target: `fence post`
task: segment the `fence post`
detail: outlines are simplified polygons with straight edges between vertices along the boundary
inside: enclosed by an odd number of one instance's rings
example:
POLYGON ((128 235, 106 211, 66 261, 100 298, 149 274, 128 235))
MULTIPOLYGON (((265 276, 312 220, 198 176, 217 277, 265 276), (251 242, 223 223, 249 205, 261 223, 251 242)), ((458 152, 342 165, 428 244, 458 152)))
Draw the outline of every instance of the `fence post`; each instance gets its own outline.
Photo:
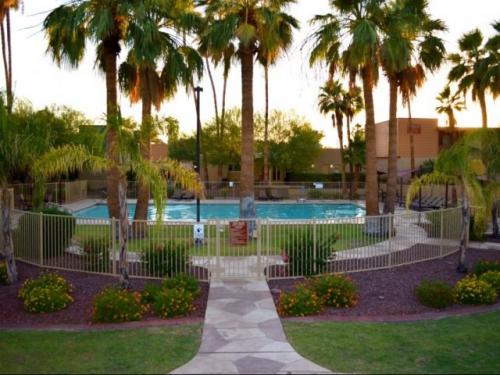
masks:
POLYGON ((215 274, 215 279, 218 280, 220 279, 220 229, 220 222, 218 219, 216 222, 216 244, 215 242, 216 248, 216 255, 215 274))
POLYGON ((110 222, 111 222, 111 226, 112 246, 112 258, 113 264, 112 269, 112 273, 115 274, 117 273, 116 244, 116 222, 114 217, 113 217, 110 222))
POLYGON ((445 209, 441 208, 440 213, 440 256, 443 256, 444 248, 444 210, 445 209))
POLYGON ((40 212, 39 217, 39 241, 40 247, 39 245, 40 251, 40 255, 39 253, 40 258, 39 260, 40 266, 43 266, 44 265, 43 256, 44 249, 43 234, 43 214, 44 213, 40 212))
POLYGON ((263 273, 261 255, 262 247, 261 240, 262 242, 261 233, 261 225, 260 220, 257 220, 256 224, 257 236, 257 277, 259 280, 262 279, 263 273))
POLYGON ((315 219, 312 223, 313 227, 313 270, 316 275, 317 272, 317 242, 316 221, 315 219))
POLYGON ((388 259, 388 266, 392 268, 392 256, 393 238, 392 240, 393 234, 393 225, 394 217, 393 213, 389 213, 387 217, 389 221, 388 230, 388 252, 389 250, 388 259))

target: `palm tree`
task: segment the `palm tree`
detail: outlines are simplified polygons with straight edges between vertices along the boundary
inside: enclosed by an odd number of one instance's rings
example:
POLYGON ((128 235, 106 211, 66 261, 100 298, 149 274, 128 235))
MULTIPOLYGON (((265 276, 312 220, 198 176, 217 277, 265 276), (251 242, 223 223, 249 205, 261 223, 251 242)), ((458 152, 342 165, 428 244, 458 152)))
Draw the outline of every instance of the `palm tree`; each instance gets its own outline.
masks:
MULTIPOLYGON (((127 60, 121 64, 119 71, 119 82, 123 91, 127 93, 132 102, 142 101, 142 130, 143 134, 141 146, 142 157, 146 160, 150 160, 150 145, 155 131, 154 122, 151 114, 153 105, 158 111, 164 100, 172 97, 176 92, 179 85, 189 86, 192 81, 192 76, 197 73, 200 77, 203 67, 203 63, 196 50, 180 43, 181 37, 178 30, 182 28, 183 32, 192 30, 198 23, 197 15, 192 12, 192 4, 182 3, 183 7, 175 8, 166 7, 162 2, 155 1, 148 4, 152 11, 143 12, 136 9, 143 6, 142 2, 138 3, 134 13, 139 15, 132 19, 129 25, 129 41, 130 49, 127 60), (164 67, 161 72, 157 72, 157 62, 160 60, 164 62, 164 67)), ((135 216, 135 220, 146 220, 150 192, 143 182, 139 181, 135 216)))
POLYGON ((362 168, 365 164, 366 160, 366 144, 364 135, 364 131, 361 125, 356 125, 352 134, 350 142, 347 149, 345 151, 345 158, 348 163, 353 166, 354 171, 352 185, 351 183, 352 188, 351 199, 357 197, 357 192, 359 184, 360 174, 362 168))
MULTIPOLYGON (((97 65, 105 73, 106 89, 106 109, 108 130, 106 141, 106 151, 108 158, 112 159, 115 165, 119 165, 117 145, 117 130, 115 126, 118 122, 117 83, 117 60, 128 32, 128 28, 134 7, 134 0, 112 0, 99 2, 91 0, 75 0, 62 5, 51 11, 45 19, 43 25, 48 41, 48 51, 59 66, 64 62, 75 68, 79 66, 84 56, 87 41, 96 42, 97 65)), ((107 198, 110 217, 119 217, 120 211, 118 188, 120 184, 120 171, 114 167, 107 174, 107 198)))
POLYGON ((296 19, 278 9, 274 12, 266 12, 265 26, 261 29, 264 34, 259 38, 262 42, 259 48, 258 59, 264 69, 265 91, 264 131, 263 164, 263 182, 269 182, 269 68, 276 63, 280 56, 291 46, 293 39, 293 28, 298 29, 299 25, 296 19))
POLYGON ((127 254, 129 222, 128 217, 126 195, 127 184, 125 176, 130 171, 134 172, 146 186, 151 187, 157 212, 157 221, 162 218, 163 211, 166 195, 166 189, 165 176, 167 175, 185 188, 193 190, 198 194, 202 194, 202 189, 194 172, 190 169, 186 169, 176 162, 166 159, 153 163, 142 158, 140 148, 136 146, 142 141, 128 134, 119 126, 116 132, 117 136, 120 164, 115 164, 114 160, 91 154, 84 146, 75 146, 71 145, 53 148, 36 161, 34 167, 34 179, 39 196, 43 196, 46 181, 55 176, 72 171, 108 172, 112 169, 118 170, 120 174, 118 190, 120 206, 119 225, 119 269, 121 285, 125 288, 130 287, 127 254))
MULTIPOLYGON (((374 0, 358 0, 354 1, 336 0, 329 0, 333 12, 328 14, 315 16, 311 22, 320 27, 308 38, 314 43, 309 62, 325 61, 327 65, 331 76, 335 70, 340 69, 346 72, 355 71, 362 76, 366 121, 366 205, 367 215, 371 216, 379 214, 378 199, 378 190, 376 156, 376 141, 374 113, 373 91, 378 79, 379 62, 378 54, 382 30, 379 21, 383 14, 382 5, 384 1, 374 0)), ((365 230, 368 233, 378 233, 378 221, 368 220, 365 230)))
MULTIPOLYGON (((478 28, 462 35, 458 42, 460 51, 449 55, 449 59, 452 64, 448 77, 450 82, 458 82, 458 91, 463 94, 465 98, 468 91, 471 90, 471 96, 473 101, 479 101, 482 117, 482 125, 484 129, 488 126, 488 120, 486 102, 486 92, 489 90, 495 97, 500 91, 498 84, 499 80, 498 75, 498 62, 496 62, 497 69, 493 68, 497 59, 493 57, 495 52, 483 45, 483 34, 478 28), (495 80, 495 74, 492 74, 492 68, 497 71, 495 80), (488 52, 494 53, 489 55, 488 52)), ((496 30, 500 29, 500 25, 496 22, 494 26, 496 30)), ((496 56, 498 57, 498 41, 497 46, 496 56)), ((490 47, 495 44, 495 38, 492 43, 490 47)))
POLYGON ((443 89, 435 99, 441 104, 436 107, 436 111, 440 114, 446 114, 448 118, 448 125, 454 136, 455 129, 457 122, 454 114, 455 111, 459 112, 465 109, 465 103, 460 97, 458 93, 452 94, 450 86, 446 85, 444 89, 443 89))
POLYGON ((12 52, 11 29, 10 9, 18 9, 22 4, 22 0, 0 0, 0 31, 2 47, 2 54, 4 69, 6 83, 7 105, 7 109, 10 114, 12 112, 13 102, 12 79, 12 52))
POLYGON ((346 196, 345 164, 344 155, 343 124, 343 116, 345 111, 344 100, 346 93, 342 87, 341 81, 328 81, 325 85, 320 88, 319 101, 318 99, 320 113, 327 115, 331 113, 332 125, 335 130, 336 127, 339 141, 341 165, 342 195, 345 200, 346 196))
POLYGON ((213 50, 222 51, 228 47, 232 42, 237 43, 237 54, 241 63, 242 95, 242 143, 240 189, 240 218, 255 218, 254 183, 254 130, 253 87, 254 58, 258 53, 259 47, 264 44, 261 36, 266 35, 264 30, 267 26, 266 21, 266 14, 270 12, 274 13, 280 11, 296 0, 277 0, 273 1, 257 0, 252 1, 244 0, 229 1, 219 0, 201 0, 200 5, 205 6, 207 15, 213 20, 207 34, 208 44, 213 50))
POLYGON ((500 196, 500 183, 493 181, 489 181, 486 187, 479 179, 488 176, 492 169, 487 166, 492 155, 488 149, 496 148, 497 154, 499 142, 497 135, 493 137, 494 142, 484 142, 493 135, 479 132, 469 134, 448 149, 441 152, 436 160, 433 172, 422 176, 413 180, 407 192, 406 203, 408 208, 422 186, 449 183, 455 184, 461 188, 462 200, 461 204, 462 218, 462 224, 460 242, 460 257, 457 272, 468 272, 465 264, 470 218, 470 206, 474 206, 475 218, 475 224, 484 222, 487 214, 491 209, 493 198, 500 196))

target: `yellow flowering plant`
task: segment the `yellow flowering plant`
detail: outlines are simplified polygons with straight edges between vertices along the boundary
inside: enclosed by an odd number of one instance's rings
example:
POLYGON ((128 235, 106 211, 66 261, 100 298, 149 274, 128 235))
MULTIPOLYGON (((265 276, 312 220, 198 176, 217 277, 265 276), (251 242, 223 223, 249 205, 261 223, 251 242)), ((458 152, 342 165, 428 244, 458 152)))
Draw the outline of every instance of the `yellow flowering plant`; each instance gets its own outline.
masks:
POLYGON ((462 279, 457 282, 454 289, 454 295, 457 303, 466 304, 491 304, 495 302, 497 298, 497 293, 492 285, 485 281, 480 279, 473 275, 474 276, 469 276, 462 279))

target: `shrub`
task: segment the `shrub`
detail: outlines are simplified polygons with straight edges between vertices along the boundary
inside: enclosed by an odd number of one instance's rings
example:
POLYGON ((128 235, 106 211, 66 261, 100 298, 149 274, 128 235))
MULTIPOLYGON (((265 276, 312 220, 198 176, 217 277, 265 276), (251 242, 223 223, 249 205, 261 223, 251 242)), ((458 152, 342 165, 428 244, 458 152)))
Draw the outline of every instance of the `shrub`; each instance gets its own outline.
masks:
POLYGON ((0 262, 0 285, 5 284, 3 285, 8 284, 8 280, 7 269, 5 262, 1 261, 3 262, 0 262))
POLYGON ((141 303, 144 304, 152 304, 155 300, 156 296, 158 295, 161 290, 160 286, 156 284, 149 283, 145 285, 141 294, 141 303))
POLYGON ((341 199, 343 198, 342 193, 343 192, 331 189, 316 189, 312 190, 307 191, 307 198, 310 199, 323 199, 327 200, 337 199, 341 199))
POLYGON ((475 265, 474 269, 474 273, 476 276, 480 276, 480 275, 489 271, 495 271, 500 272, 500 260, 481 260, 475 265))
POLYGON ((493 286, 485 281, 479 279, 475 276, 467 276, 456 283, 454 290, 455 299, 458 303, 465 304, 491 304, 495 302, 497 298, 497 294, 493 286))
POLYGON ((143 252, 142 259, 144 267, 155 277, 171 277, 177 274, 186 272, 189 259, 189 247, 187 243, 168 242, 164 245, 159 245, 151 249, 147 249, 143 252))
POLYGON ((92 322, 107 323, 118 322, 135 321, 140 320, 147 309, 141 303, 141 295, 136 292, 133 293, 121 288, 111 286, 104 289, 99 294, 95 296, 92 317, 92 322))
POLYGON ((18 297, 23 300, 23 304, 26 311, 36 313, 45 313, 57 311, 66 308, 73 300, 70 294, 72 290, 72 286, 63 277, 56 273, 43 273, 36 279, 27 279, 21 287, 18 293, 18 297))
POLYGON ((84 253, 84 261, 86 266, 86 270, 93 272, 105 272, 109 269, 110 259, 110 255, 111 239, 107 236, 100 237, 94 237, 86 238, 80 241, 80 245, 84 253))
POLYGON ((492 286, 495 290, 498 296, 499 294, 500 296, 500 271, 489 271, 484 273, 478 278, 481 280, 486 282, 492 286))
POLYGON ((180 274, 170 278, 165 279, 162 284, 162 288, 167 289, 183 289, 187 291, 192 294, 195 298, 199 296, 201 291, 200 289, 198 280, 194 277, 184 274, 180 274))
POLYGON ((313 228, 307 227, 290 236, 285 244, 285 253, 289 263, 289 271, 292 276, 308 276, 325 272, 327 269, 328 260, 334 251, 333 247, 337 240, 338 236, 334 234, 329 235, 316 240, 316 249, 314 249, 315 241, 314 242, 313 228))
POLYGON ((440 281, 431 281, 423 280, 415 290, 416 296, 420 303, 426 306, 439 309, 445 308, 453 304, 454 302, 453 288, 449 285, 444 282, 440 281))
POLYGON ((281 294, 278 306, 278 313, 282 316, 304 316, 317 314, 322 311, 322 300, 311 290, 300 284, 293 292, 281 294))
POLYGON ((317 277, 310 280, 309 285, 310 289, 318 296, 325 305, 336 307, 353 307, 358 301, 357 289, 351 279, 343 275, 323 275, 318 277, 317 277))
POLYGON ((162 318, 171 318, 179 316, 185 316, 194 310, 193 299, 193 295, 188 291, 181 289, 162 289, 156 296, 154 303, 154 310, 155 314, 162 318))

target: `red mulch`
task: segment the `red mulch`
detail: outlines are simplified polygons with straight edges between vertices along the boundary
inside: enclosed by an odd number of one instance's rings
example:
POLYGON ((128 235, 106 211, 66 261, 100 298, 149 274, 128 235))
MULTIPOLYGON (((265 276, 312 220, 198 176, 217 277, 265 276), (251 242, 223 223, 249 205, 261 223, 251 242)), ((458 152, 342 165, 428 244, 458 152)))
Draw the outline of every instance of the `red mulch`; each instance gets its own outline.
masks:
MULTIPOLYGON (((390 269, 353 273, 349 274, 358 288, 359 296, 359 301, 357 305, 351 308, 326 308, 319 319, 348 320, 355 320, 359 318, 364 321, 368 317, 376 318, 398 316, 398 320, 404 320, 407 315, 425 315, 432 312, 469 313, 472 306, 454 305, 442 310, 438 310, 421 305, 415 296, 414 289, 423 279, 434 280, 441 280, 453 285, 465 275, 456 273, 456 268, 458 261, 458 254, 454 254, 444 258, 390 269)), ((281 292, 287 292, 293 290, 295 284, 304 282, 306 279, 285 279, 268 281, 274 299, 277 304, 281 292)), ((491 260, 500 259, 500 251, 488 250, 470 249, 467 254, 467 266, 471 272, 474 265, 480 260, 486 259, 491 260)), ((479 311, 482 307, 472 307, 479 311)))
MULTIPOLYGON (((43 314, 33 314, 25 311, 21 300, 17 298, 18 291, 24 280, 38 276, 44 269, 20 262, 16 262, 20 281, 14 285, 6 286, 0 284, 0 328, 7 328, 65 326, 79 326, 90 325, 93 297, 105 287, 111 285, 117 285, 118 277, 67 271, 56 271, 72 284, 74 301, 67 309, 53 313, 43 314)), ((204 317, 208 298, 209 283, 200 282, 201 296, 195 300, 195 311, 185 318, 173 319, 171 323, 189 321, 198 321, 204 317)), ((159 283, 159 280, 135 279, 131 278, 131 287, 132 291, 141 291, 146 283, 159 283)), ((149 313, 143 319, 144 326, 158 322, 158 318, 149 313)))

